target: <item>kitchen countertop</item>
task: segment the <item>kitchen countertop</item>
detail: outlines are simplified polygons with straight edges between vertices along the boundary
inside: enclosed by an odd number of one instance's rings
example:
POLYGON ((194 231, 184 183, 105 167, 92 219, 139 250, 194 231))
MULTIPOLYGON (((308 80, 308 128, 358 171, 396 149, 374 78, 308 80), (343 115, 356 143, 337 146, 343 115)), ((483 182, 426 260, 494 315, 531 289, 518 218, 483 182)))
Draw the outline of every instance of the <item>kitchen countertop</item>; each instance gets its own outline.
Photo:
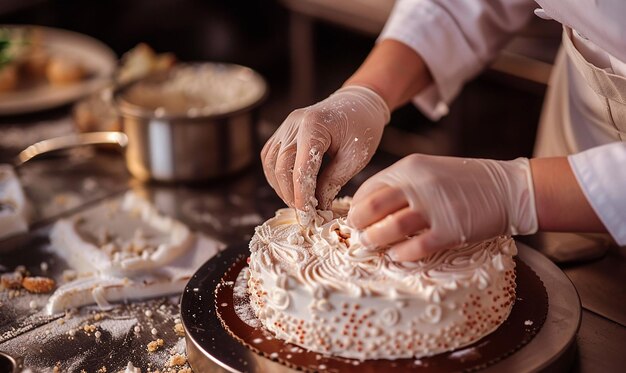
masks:
MULTIPOLYGON (((113 152, 96 152, 82 148, 67 156, 38 160, 19 169, 19 174, 28 195, 36 207, 36 217, 30 233, 0 241, 0 269, 7 270, 27 261, 33 265, 45 260, 46 251, 33 249, 24 255, 24 250, 33 246, 44 247, 47 243, 46 233, 51 223, 60 217, 71 214, 99 201, 119 197, 124 190, 133 189, 149 197, 161 211, 181 220, 194 229, 227 243, 241 242, 250 239, 255 224, 272 216, 281 203, 264 179, 260 166, 256 164, 235 176, 198 185, 145 185, 130 179, 120 155, 113 152)), ((626 261, 623 252, 611 248, 603 258, 590 262, 566 265, 563 269, 578 289, 583 307, 583 319, 577 342, 578 349, 573 370, 577 372, 618 372, 626 365, 626 355, 623 348, 626 344, 626 292, 623 287, 626 282, 626 261)), ((0 118, 0 162, 7 162, 23 147, 34 140, 71 131, 71 123, 61 110, 51 114, 12 118, 0 118)), ((102 363, 110 364, 111 368, 118 369, 124 362, 125 356, 115 356, 115 344, 104 345, 92 338, 81 342, 103 348, 100 354, 92 351, 90 357, 95 367, 102 363)), ((367 177, 392 163, 396 158, 385 154, 377 154, 369 166, 352 180, 342 193, 350 196, 367 177)), ((10 327, 18 315, 0 318, 0 331, 10 327)), ((168 325, 172 320, 165 318, 153 320, 157 329, 159 320, 168 325)), ((6 350, 10 342, 0 344, 0 351, 6 350)), ((60 354, 57 359, 62 360, 66 356, 60 354)))

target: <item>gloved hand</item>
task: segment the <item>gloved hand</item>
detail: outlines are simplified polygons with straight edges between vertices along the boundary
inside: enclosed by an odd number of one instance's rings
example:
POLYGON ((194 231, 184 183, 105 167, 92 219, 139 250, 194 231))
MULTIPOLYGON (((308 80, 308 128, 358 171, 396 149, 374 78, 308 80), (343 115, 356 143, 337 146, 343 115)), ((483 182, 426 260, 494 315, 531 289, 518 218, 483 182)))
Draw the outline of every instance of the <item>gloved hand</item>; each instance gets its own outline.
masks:
POLYGON ((327 209, 343 185, 366 165, 373 155, 380 141, 384 127, 389 121, 390 113, 385 101, 376 93, 368 88, 355 85, 342 88, 321 102, 303 109, 298 109, 291 113, 265 145, 261 153, 264 172, 269 183, 288 206, 297 208, 300 225, 308 225, 314 217, 316 208, 327 209), (324 154, 329 155, 329 160, 318 177, 324 154))
POLYGON ((533 184, 529 161, 525 157, 509 161, 502 161, 419 155, 410 155, 367 180, 355 194, 348 216, 348 223, 361 230, 363 243, 371 249, 391 247, 388 252, 393 261, 412 261, 429 255, 438 250, 450 248, 466 243, 473 243, 499 235, 531 234, 537 231, 538 223, 535 207, 533 184))

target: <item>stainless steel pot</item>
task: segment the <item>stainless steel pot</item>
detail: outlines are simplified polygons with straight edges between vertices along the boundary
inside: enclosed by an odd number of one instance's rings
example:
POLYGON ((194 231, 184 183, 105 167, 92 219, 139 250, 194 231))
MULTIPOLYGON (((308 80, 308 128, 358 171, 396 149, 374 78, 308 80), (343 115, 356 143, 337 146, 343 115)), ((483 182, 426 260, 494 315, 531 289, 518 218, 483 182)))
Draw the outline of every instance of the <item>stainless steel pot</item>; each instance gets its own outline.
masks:
POLYGON ((14 373, 18 371, 18 368, 16 359, 6 353, 0 352, 0 372, 14 373))
MULTIPOLYGON (((231 110, 215 110, 207 114, 195 111, 187 113, 169 113, 142 106, 127 99, 126 90, 131 89, 132 85, 116 94, 115 101, 122 120, 123 132, 97 132, 77 134, 42 141, 29 147, 19 155, 18 165, 40 154, 55 150, 90 144, 115 144, 124 148, 127 168, 133 176, 143 181, 151 180, 171 182, 184 182, 205 180, 234 173, 249 165, 256 155, 258 148, 256 126, 258 107, 267 95, 267 86, 263 78, 251 69, 242 66, 227 64, 212 64, 204 63, 191 66, 209 67, 226 74, 240 84, 250 84, 250 89, 256 89, 255 93, 245 105, 231 110)), ((152 77, 148 79, 164 79, 164 77, 152 77)))

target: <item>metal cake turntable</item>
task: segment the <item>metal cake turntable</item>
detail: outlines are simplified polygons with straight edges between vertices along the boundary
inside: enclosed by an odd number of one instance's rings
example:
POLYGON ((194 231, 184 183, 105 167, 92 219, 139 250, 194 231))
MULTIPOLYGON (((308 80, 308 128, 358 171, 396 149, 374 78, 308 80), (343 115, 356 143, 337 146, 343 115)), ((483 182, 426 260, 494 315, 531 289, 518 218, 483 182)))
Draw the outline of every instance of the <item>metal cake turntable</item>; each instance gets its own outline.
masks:
MULTIPOLYGON (((188 361, 195 372, 293 372, 292 368, 256 353, 234 338, 222 324, 215 308, 215 291, 228 269, 235 263, 248 255, 248 248, 246 243, 228 248, 204 264, 196 273, 187 285, 181 299, 181 314, 186 333, 186 340, 188 361)), ((520 372, 530 372, 543 370, 558 371, 567 370, 571 365, 575 350, 575 337, 581 323, 581 307, 578 295, 573 285, 561 270, 547 258, 522 243, 517 242, 520 259, 531 267, 540 278, 544 285, 548 296, 548 312, 543 326, 528 344, 494 364, 487 367, 484 371, 493 372, 511 371, 520 372)), ((368 370, 366 361, 359 364, 359 370, 368 370)), ((429 369, 415 365, 421 372, 429 369)))

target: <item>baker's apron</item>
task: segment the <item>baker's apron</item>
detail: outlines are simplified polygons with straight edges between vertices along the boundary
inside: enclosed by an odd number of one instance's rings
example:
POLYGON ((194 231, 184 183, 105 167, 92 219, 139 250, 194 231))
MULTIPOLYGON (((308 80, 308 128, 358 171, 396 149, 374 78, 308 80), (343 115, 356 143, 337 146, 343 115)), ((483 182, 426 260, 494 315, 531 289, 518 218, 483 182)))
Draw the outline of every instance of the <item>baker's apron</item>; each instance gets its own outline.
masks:
POLYGON ((564 27, 562 46, 558 54, 552 73, 540 122, 534 153, 535 157, 565 156, 615 141, 626 141, 626 78, 611 73, 588 62, 574 46, 572 40, 572 30, 564 27))
MULTIPOLYGON (((540 121, 534 152, 535 157, 565 156, 614 141, 626 141, 626 78, 611 73, 588 62, 572 43, 572 29, 564 27, 562 44, 553 69, 540 121)), ((602 255, 611 241, 608 235, 543 234, 539 237, 542 250, 549 256, 558 261, 578 260, 602 255)))

